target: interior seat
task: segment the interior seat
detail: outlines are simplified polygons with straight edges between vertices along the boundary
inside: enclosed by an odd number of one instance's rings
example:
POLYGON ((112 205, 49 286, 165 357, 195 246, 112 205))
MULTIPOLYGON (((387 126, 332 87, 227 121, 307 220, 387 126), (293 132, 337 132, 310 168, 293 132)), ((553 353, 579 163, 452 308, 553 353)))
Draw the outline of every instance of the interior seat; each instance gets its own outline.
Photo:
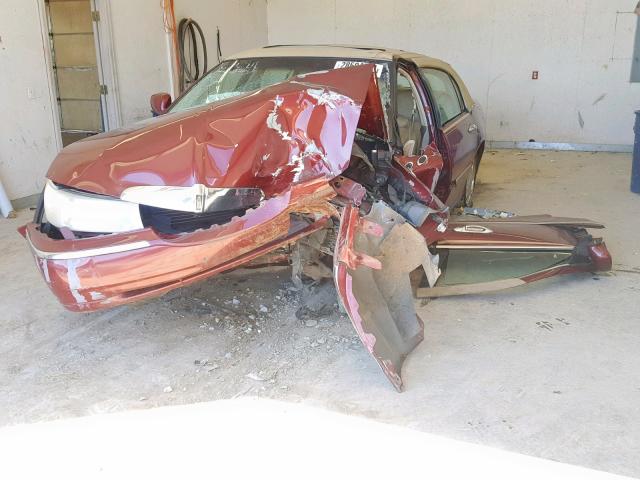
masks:
POLYGON ((416 107, 412 90, 409 88, 398 88, 397 95, 397 123, 401 142, 404 146, 409 140, 414 140, 419 149, 420 146, 421 134, 421 123, 419 114, 416 107))

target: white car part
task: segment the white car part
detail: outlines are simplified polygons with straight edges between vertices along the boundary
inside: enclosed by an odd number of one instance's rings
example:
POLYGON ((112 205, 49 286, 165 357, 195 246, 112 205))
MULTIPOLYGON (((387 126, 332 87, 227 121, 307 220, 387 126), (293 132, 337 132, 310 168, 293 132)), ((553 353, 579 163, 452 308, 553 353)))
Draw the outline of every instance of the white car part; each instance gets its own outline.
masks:
POLYGON ((15 216, 15 213, 1 181, 0 182, 0 212, 5 218, 9 217, 13 218, 12 215, 15 216))
POLYGON ((139 205, 135 203, 131 203, 101 195, 58 187, 48 179, 44 192, 44 211, 48 222, 59 228, 65 227, 77 232, 100 233, 112 233, 133 231, 144 228, 140 214, 139 205))
POLYGON ((118 244, 110 246, 79 250, 72 250, 61 252, 50 252, 37 249, 33 244, 28 234, 27 235, 27 239, 34 254, 41 259, 54 260, 68 260, 92 257, 117 253, 122 253, 149 247, 151 244, 147 241, 139 241, 123 244, 118 244))
POLYGON ((121 200, 159 208, 197 213, 219 210, 226 210, 255 207, 265 198, 261 188, 210 188, 200 184, 186 187, 176 186, 140 186, 130 187, 124 190, 121 195, 121 200))

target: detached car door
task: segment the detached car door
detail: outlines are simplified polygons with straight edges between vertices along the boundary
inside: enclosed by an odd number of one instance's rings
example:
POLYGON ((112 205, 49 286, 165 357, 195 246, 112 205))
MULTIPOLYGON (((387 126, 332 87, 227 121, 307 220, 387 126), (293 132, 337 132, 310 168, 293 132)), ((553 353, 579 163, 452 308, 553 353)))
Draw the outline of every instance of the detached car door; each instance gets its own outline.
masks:
POLYGON ((593 237, 585 230, 604 228, 601 224, 585 219, 559 218, 546 215, 500 219, 480 219, 462 218, 449 221, 446 229, 438 231, 427 222, 416 229, 400 215, 380 200, 366 213, 354 205, 347 205, 342 212, 334 259, 334 277, 339 297, 362 342, 398 391, 403 389, 402 367, 406 358, 424 337, 424 323, 415 309, 414 296, 421 298, 474 294, 515 287, 553 276, 577 272, 606 271, 611 269, 611 258, 602 239, 593 237))
POLYGON ((419 68, 420 74, 426 84, 432 99, 435 104, 436 117, 441 136, 446 148, 446 160, 449 168, 444 169, 448 172, 450 187, 447 198, 441 198, 448 206, 455 206, 463 199, 467 183, 471 189, 472 185, 471 179, 475 180, 475 161, 480 141, 479 128, 471 114, 466 107, 459 87, 453 77, 443 70, 432 68, 419 68))

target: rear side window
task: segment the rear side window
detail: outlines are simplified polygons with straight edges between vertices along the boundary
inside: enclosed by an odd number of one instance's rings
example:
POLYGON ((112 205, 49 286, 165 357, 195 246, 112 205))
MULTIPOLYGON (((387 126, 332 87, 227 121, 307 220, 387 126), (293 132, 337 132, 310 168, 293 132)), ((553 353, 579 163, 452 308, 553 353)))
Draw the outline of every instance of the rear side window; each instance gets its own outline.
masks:
POLYGON ((459 89, 457 85, 450 75, 441 70, 434 69, 422 68, 420 72, 423 79, 427 84, 435 102, 438 110, 442 125, 444 125, 459 116, 465 110, 459 89))

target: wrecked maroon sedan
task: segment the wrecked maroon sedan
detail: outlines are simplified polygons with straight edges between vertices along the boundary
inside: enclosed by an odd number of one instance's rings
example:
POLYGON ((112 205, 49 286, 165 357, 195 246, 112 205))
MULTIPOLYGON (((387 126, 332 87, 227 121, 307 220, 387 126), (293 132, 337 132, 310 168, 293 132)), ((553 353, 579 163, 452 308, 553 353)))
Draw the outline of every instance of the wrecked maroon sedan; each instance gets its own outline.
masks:
POLYGON ((152 106, 159 117, 70 145, 59 154, 49 170, 44 195, 33 222, 22 228, 46 282, 65 308, 75 311, 92 311, 155 296, 272 254, 288 255, 296 277, 333 278, 342 304, 364 344, 397 389, 402 389, 401 370, 404 359, 423 338, 423 325, 414 308, 414 298, 459 295, 511 287, 560 274, 611 269, 611 258, 603 242, 585 231, 603 226, 588 220, 542 216, 481 219, 449 216, 450 208, 471 204, 475 179, 485 144, 480 112, 461 80, 448 64, 416 54, 374 48, 281 46, 247 52, 219 64, 172 105, 167 93, 152 96, 152 106))

